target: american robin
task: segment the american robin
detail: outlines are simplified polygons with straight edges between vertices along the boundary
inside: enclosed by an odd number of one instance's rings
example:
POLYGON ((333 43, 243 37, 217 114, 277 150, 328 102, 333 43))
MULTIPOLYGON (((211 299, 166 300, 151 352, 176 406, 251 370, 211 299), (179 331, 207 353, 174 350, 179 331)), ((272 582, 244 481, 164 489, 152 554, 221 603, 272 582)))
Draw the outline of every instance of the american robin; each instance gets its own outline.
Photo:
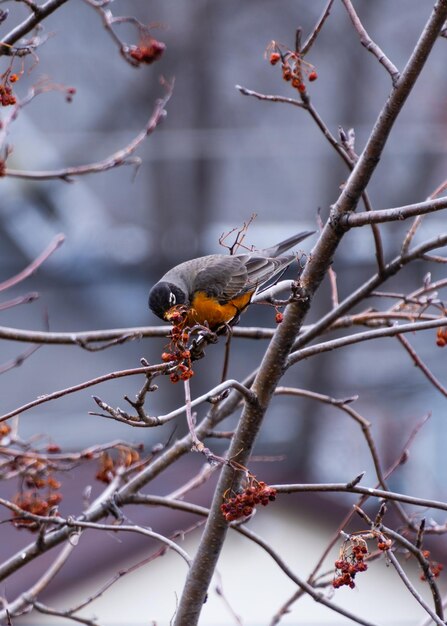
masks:
POLYGON ((239 314, 249 305, 253 295, 271 280, 279 277, 295 258, 295 254, 282 254, 310 235, 315 231, 306 231, 297 234, 271 247, 261 250, 242 254, 228 255, 215 254, 196 258, 177 265, 166 273, 152 288, 149 294, 149 307, 161 319, 168 320, 171 309, 183 304, 187 311, 187 321, 189 325, 206 323, 212 331, 224 324, 230 324, 238 319, 239 314))

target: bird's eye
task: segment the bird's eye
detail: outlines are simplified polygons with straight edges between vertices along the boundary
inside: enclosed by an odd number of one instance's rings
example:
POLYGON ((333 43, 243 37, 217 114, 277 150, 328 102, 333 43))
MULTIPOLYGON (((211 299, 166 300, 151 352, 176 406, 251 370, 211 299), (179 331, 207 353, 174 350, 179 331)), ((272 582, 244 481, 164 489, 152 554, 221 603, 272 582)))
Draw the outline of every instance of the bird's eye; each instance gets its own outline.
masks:
POLYGON ((174 293, 172 292, 170 292, 169 297, 169 303, 171 307, 175 305, 176 303, 176 297, 174 293))

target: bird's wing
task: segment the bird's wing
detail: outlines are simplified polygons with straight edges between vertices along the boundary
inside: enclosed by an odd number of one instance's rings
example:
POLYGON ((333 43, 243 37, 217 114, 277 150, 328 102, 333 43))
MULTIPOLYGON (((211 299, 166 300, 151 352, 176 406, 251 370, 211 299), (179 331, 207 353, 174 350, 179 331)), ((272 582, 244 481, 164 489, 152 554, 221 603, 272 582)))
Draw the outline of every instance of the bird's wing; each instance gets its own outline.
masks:
POLYGON ((231 299, 246 291, 245 287, 247 282, 247 270, 243 261, 238 256, 212 255, 206 258, 206 265, 197 272, 194 278, 194 283, 193 287, 194 291, 203 291, 212 296, 224 301, 231 299))
POLYGON ((247 271, 247 286, 246 291, 250 291, 255 290, 261 287, 267 282, 281 274, 293 261, 295 259, 295 255, 291 254, 280 257, 270 258, 262 256, 249 255, 246 260, 245 264, 247 271))
POLYGON ((195 276, 194 283, 194 290, 204 291, 209 295, 215 296, 220 300, 226 301, 248 292, 254 291, 289 265, 295 259, 294 255, 290 255, 276 258, 268 258, 254 254, 228 256, 222 255, 213 255, 207 258, 206 266, 200 269, 195 276))

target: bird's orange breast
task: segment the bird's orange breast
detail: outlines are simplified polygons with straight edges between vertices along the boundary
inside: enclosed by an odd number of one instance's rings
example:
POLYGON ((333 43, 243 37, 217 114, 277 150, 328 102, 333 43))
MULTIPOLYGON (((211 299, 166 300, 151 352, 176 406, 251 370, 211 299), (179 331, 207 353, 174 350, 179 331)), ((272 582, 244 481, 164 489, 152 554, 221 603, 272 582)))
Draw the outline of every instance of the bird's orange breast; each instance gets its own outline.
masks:
POLYGON ((188 322, 190 325, 195 323, 202 324, 206 322, 212 330, 222 324, 230 322, 236 316, 246 308, 250 302, 253 292, 245 293, 232 300, 227 303, 220 303, 215 299, 206 295, 204 292, 197 292, 194 297, 191 303, 191 307, 188 316, 188 322))

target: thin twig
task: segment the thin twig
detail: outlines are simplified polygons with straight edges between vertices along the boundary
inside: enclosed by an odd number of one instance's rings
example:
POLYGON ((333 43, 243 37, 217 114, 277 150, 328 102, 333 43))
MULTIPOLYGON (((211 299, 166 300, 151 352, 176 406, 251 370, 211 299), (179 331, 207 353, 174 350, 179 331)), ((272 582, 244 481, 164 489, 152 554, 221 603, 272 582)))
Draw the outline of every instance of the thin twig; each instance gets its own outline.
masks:
POLYGON ((282 96, 278 95, 270 95, 264 94, 251 90, 240 85, 235 85, 235 87, 242 95, 251 96, 261 100, 273 102, 279 102, 284 103, 291 104, 300 108, 305 108, 305 105, 300 101, 295 99, 282 96))
POLYGON ((387 550, 387 555, 390 561, 401 579, 406 587, 417 601, 430 616, 434 622, 440 626, 445 626, 444 620, 439 617, 431 608, 425 601, 421 595, 417 591, 414 586, 409 579, 403 569, 400 565, 397 559, 391 550, 387 550))
POLYGON ((364 626, 374 626, 371 622, 363 619, 344 609, 334 604, 327 599, 324 594, 318 591, 311 585, 297 576, 288 566, 273 548, 264 540, 245 526, 241 528, 241 533, 245 536, 249 538, 261 547, 270 555, 283 571, 299 588, 304 590, 313 600, 326 606, 335 612, 340 614, 353 621, 364 626))
MULTIPOLYGON (((419 356, 413 348, 406 338, 401 335, 397 335, 398 340, 408 353, 412 359, 414 363, 422 372, 434 387, 445 397, 447 397, 447 390, 440 382, 432 373, 419 356)), ((447 322, 447 318, 445 321, 447 322)))
POLYGON ((69 540, 65 545, 53 563, 33 586, 21 594, 17 599, 3 607, 0 611, 0 619, 5 619, 7 612, 13 616, 29 606, 48 585, 55 577, 70 556, 76 546, 76 542, 69 540))
POLYGON ((22 282, 36 271, 65 241, 65 235, 58 233, 44 251, 23 270, 16 275, 0 283, 0 292, 8 289, 22 282))
POLYGON ((87 626, 100 626, 99 622, 95 619, 90 620, 90 619, 74 615, 70 611, 66 610, 58 610, 48 606, 40 602, 34 601, 32 604, 33 608, 40 613, 47 615, 62 617, 87 626))
POLYGON ((14 416, 22 413, 30 409, 40 405, 59 398, 99 384, 106 381, 114 380, 118 378, 151 373, 162 373, 166 368, 165 364, 122 370, 109 373, 73 386, 40 396, 37 399, 27 403, 0 417, 0 423, 14 416))
POLYGON ((329 17, 334 0, 329 0, 320 17, 317 23, 303 45, 301 51, 302 56, 304 56, 308 53, 315 42, 327 18, 329 17))
POLYGON ((389 327, 376 329, 355 334, 337 339, 324 342, 293 352, 289 356, 287 365, 290 366, 302 360, 311 356, 361 342, 379 338, 391 337, 408 332, 416 332, 429 329, 441 327, 446 325, 446 318, 444 318, 406 324, 396 325, 389 327))
POLYGON ((342 0, 343 3, 355 28, 359 35, 361 44, 378 59, 379 63, 383 65, 391 77, 394 86, 396 84, 400 76, 399 71, 376 43, 372 40, 363 26, 350 0, 342 0))
POLYGON ((393 500, 426 508, 432 508, 447 511, 447 502, 414 497, 386 490, 367 487, 358 484, 354 485, 347 483, 316 483, 312 484, 297 484, 293 485, 281 484, 271 485, 276 489, 278 493, 311 492, 338 492, 357 493, 387 500, 393 500))
POLYGON ((60 179, 69 183, 72 177, 80 176, 93 173, 104 172, 113 168, 125 165, 130 165, 139 166, 141 159, 131 156, 148 136, 152 134, 167 115, 165 107, 171 97, 173 89, 173 83, 166 83, 166 93, 164 97, 156 101, 154 109, 148 122, 145 127, 128 145, 102 160, 85 165, 63 168, 57 170, 45 171, 34 171, 16 170, 5 167, 4 175, 9 177, 30 179, 35 180, 43 180, 60 179))

